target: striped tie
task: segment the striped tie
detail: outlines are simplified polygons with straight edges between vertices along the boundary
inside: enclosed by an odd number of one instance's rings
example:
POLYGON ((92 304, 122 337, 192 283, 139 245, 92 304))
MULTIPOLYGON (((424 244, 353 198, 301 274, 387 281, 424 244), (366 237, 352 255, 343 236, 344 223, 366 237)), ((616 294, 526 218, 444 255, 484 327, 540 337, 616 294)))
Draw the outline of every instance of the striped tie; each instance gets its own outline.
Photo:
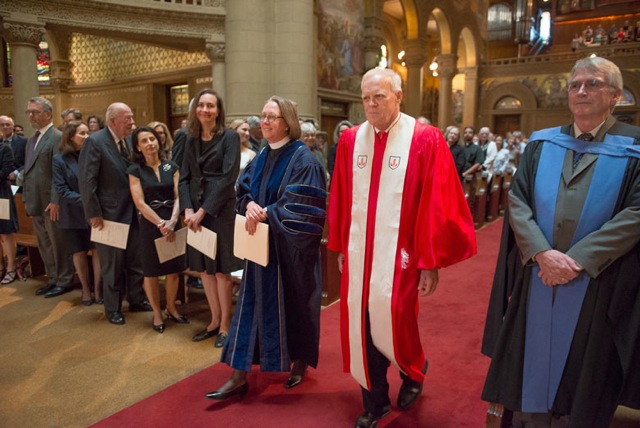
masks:
MULTIPOLYGON (((584 133, 577 137, 580 140, 590 142, 594 140, 594 136, 590 133, 584 133)), ((574 152, 573 163, 573 167, 574 171, 576 169, 580 159, 582 157, 582 153, 574 152)))

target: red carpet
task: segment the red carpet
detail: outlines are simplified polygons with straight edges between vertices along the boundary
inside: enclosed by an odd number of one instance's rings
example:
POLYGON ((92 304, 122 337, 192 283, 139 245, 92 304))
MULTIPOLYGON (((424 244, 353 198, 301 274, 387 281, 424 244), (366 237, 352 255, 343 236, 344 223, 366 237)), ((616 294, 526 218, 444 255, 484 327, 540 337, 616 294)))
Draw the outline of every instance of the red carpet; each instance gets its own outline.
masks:
MULTIPOLYGON (((276 374, 260 373, 255 370, 249 375, 250 392, 241 400, 236 397, 224 402, 214 402, 204 398, 204 393, 214 390, 228 379, 232 370, 224 364, 216 364, 94 425, 99 428, 114 427, 263 427, 267 428, 304 427, 351 427, 362 409, 359 387, 350 375, 343 373, 338 327, 339 323, 339 306, 336 304, 322 311, 320 360, 318 370, 310 370, 301 385, 291 390, 285 390, 282 385, 287 377, 286 373, 276 374)), ((422 298, 420 317, 422 343, 430 363, 422 398, 408 411, 400 412, 395 409, 395 402, 400 383, 398 372, 393 366, 389 369, 390 394, 394 410, 377 425, 383 427, 435 427, 439 428, 484 427, 487 404, 479 399, 489 360, 479 353, 486 310, 499 242, 502 220, 477 232, 479 254, 471 259, 440 272, 440 283, 434 296, 422 298)))

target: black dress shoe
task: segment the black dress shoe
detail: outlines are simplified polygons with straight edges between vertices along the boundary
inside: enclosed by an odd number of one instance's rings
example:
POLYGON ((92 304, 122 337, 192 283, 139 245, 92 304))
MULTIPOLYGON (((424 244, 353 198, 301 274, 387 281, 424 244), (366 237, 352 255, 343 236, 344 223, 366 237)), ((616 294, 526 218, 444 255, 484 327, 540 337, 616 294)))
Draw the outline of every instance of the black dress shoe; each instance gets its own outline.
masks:
POLYGON ((357 419, 354 426, 356 428, 371 428, 377 426, 379 420, 389 414, 391 408, 385 408, 384 413, 379 416, 377 416, 367 411, 361 414, 357 419))
POLYGON ((102 298, 98 299, 97 298, 94 302, 95 304, 99 304, 100 305, 104 304, 104 299, 102 298))
POLYGON ((91 306, 93 304, 93 300, 89 299, 90 300, 82 300, 82 304, 85 306, 91 306))
POLYGON ((224 345, 227 339, 227 334, 223 332, 219 333, 216 339, 214 346, 216 348, 222 348, 224 345))
POLYGON ((44 298, 49 298, 56 297, 69 292, 73 290, 73 287, 69 287, 55 286, 44 294, 44 298))
POLYGON ((248 390, 248 384, 245 382, 230 389, 225 391, 218 390, 211 392, 205 394, 205 397, 214 400, 225 400, 233 396, 238 395, 242 398, 246 394, 248 390))
POLYGON ((125 324, 125 319, 122 313, 118 311, 113 311, 115 312, 107 312, 106 314, 107 318, 110 323, 118 325, 122 325, 125 324))
POLYGON ((192 337, 192 341, 196 342, 204 340, 213 337, 217 335, 219 331, 219 327, 211 331, 207 330, 206 328, 198 333, 192 337))
MULTIPOLYGON (((412 406, 417 400, 420 396, 422 392, 423 387, 423 383, 413 381, 409 379, 405 379, 402 384, 398 396, 397 405, 400 410, 406 410, 412 406)), ((422 371, 425 375, 428 367, 428 361, 426 361, 422 371)))
POLYGON ((304 375, 308 365, 304 361, 296 360, 293 364, 289 377, 283 386, 287 389, 290 389, 298 385, 302 382, 304 375))
POLYGON ((129 312, 151 312, 154 310, 148 301, 145 301, 139 304, 129 304, 129 312))
POLYGON ((55 287, 56 287, 56 284, 46 284, 46 285, 41 287, 36 290, 35 294, 38 295, 42 295, 48 292, 55 287))
POLYGON ((166 310, 165 314, 167 318, 179 324, 188 324, 189 322, 187 318, 185 316, 181 315, 177 318, 167 311, 166 310))
POLYGON ((165 325, 166 324, 162 323, 158 325, 152 324, 153 330, 159 333, 163 333, 165 329, 165 325))

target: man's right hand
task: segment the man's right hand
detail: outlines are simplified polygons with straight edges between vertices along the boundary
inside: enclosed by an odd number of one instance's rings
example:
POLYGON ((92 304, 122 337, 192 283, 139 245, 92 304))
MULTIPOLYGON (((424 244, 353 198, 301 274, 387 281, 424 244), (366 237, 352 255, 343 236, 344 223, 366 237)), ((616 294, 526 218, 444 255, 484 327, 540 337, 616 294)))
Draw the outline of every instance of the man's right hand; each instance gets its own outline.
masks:
POLYGON ((536 254, 535 258, 540 267, 540 272, 538 275, 544 284, 549 286, 553 286, 565 284, 576 278, 583 268, 573 259, 569 256, 557 250, 547 250, 536 254))
POLYGON ((100 230, 102 230, 104 225, 102 217, 92 217, 90 220, 91 227, 100 230))

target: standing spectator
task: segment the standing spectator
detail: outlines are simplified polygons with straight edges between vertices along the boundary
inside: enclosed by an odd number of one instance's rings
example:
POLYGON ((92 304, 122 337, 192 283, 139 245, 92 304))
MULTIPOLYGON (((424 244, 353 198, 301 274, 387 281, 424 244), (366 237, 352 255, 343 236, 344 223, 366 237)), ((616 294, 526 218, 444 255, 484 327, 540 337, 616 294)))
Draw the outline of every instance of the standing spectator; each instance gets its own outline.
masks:
POLYGON ((90 241, 90 228, 85 218, 79 191, 78 168, 79 154, 85 140, 89 135, 89 128, 80 121, 72 121, 64 128, 59 147, 59 152, 53 156, 53 184, 60 200, 60 214, 56 226, 61 229, 61 233, 66 243, 66 252, 71 258, 82 287, 82 303, 86 306, 90 306, 94 301, 91 297, 91 286, 89 278, 89 268, 87 260, 87 251, 93 248, 92 258, 94 279, 95 302, 102 303, 102 297, 100 267, 98 251, 90 241))
MULTIPOLYGON (((8 284, 14 281, 16 277, 16 252, 17 248, 16 239, 14 233, 18 232, 18 215, 16 209, 14 197, 11 188, 10 176, 14 173, 15 163, 13 157, 12 147, 10 143, 4 142, 0 145, 0 198, 9 200, 9 220, 0 220, 0 239, 1 243, 0 260, 0 284, 8 284), (6 256, 6 267, 4 263, 4 256, 6 256)), ((13 134, 13 123, 11 119, 6 116, 0 116, 0 124, 5 141, 9 129, 13 134)))
POLYGON ((333 174, 338 143, 341 135, 345 130, 353 127, 352 123, 346 120, 344 120, 339 122, 336 126, 334 130, 333 137, 333 144, 328 151, 327 162, 328 171, 331 177, 333 174))
POLYGON ((199 232, 203 225, 217 234, 217 251, 215 260, 189 246, 187 256, 190 269, 200 273, 211 314, 211 319, 207 327, 192 338, 193 341, 200 341, 217 335, 215 346, 221 348, 226 341, 232 314, 232 283, 230 273, 238 269, 237 260, 233 254, 233 244, 235 217, 235 185, 238 175, 240 159, 240 143, 238 134, 224 127, 225 117, 222 99, 211 89, 202 89, 195 98, 190 107, 184 157, 179 184, 180 206, 184 209, 186 225, 194 232, 199 232))
POLYGON ((574 52, 584 46, 583 39, 578 33, 575 33, 574 37, 571 42, 571 50, 574 52))
POLYGON ((82 112, 74 108, 70 108, 65 110, 61 113, 61 117, 63 121, 62 127, 63 125, 63 127, 67 125, 72 121, 81 121, 82 119, 82 112))
POLYGON ((328 181, 328 177, 326 173, 326 163, 324 157, 322 153, 318 148, 316 144, 316 135, 317 131, 315 126, 310 122, 303 122, 300 124, 301 132, 301 139, 307 146, 316 157, 320 165, 322 165, 325 172, 325 177, 328 181))
POLYGON ((463 176, 475 174, 477 172, 481 172, 485 157, 483 152, 479 145, 475 144, 473 140, 475 133, 474 127, 468 126, 464 128, 463 137, 466 159, 466 163, 464 169, 463 176))
POLYGON ((24 137, 24 129, 22 125, 16 124, 15 125, 14 130, 15 134, 20 135, 20 136, 24 137))
POLYGON ((640 156, 635 148, 640 140, 640 128, 619 122, 611 113, 622 94, 623 82, 619 68, 609 60, 599 57, 590 57, 578 61, 572 69, 569 80, 568 106, 573 118, 573 124, 535 132, 531 137, 511 186, 501 245, 486 322, 482 352, 492 358, 482 396, 484 400, 500 403, 514 412, 513 427, 609 427, 618 404, 639 407, 638 388, 640 381, 639 299, 640 278, 637 274, 640 254, 640 210, 640 156))
POLYGON ((464 165, 465 167, 466 159, 465 150, 462 146, 458 144, 460 136, 459 127, 453 126, 448 129, 444 136, 446 140, 453 158, 457 173, 462 184, 463 179, 464 165))
POLYGON ((168 127, 165 123, 157 121, 152 122, 147 125, 156 131, 160 139, 159 140, 160 148, 163 152, 162 157, 164 159, 171 160, 172 152, 174 141, 172 137, 168 127))
POLYGON ((210 399, 223 400, 235 395, 243 395, 248 389, 246 377, 258 352, 261 370, 273 372, 291 371, 284 388, 292 388, 301 383, 307 366, 316 367, 319 353, 319 326, 321 295, 321 284, 319 266, 319 248, 323 230, 326 198, 324 173, 317 160, 299 139, 300 133, 296 108, 292 101, 273 95, 262 109, 262 130, 268 144, 244 172, 239 181, 237 210, 246 217, 245 229, 252 235, 260 221, 269 224, 269 261, 266 268, 247 260, 237 305, 232 324, 229 342, 223 350, 221 360, 234 368, 231 378, 217 390, 205 395, 210 399))
POLYGON ((151 307, 145 296, 142 285, 143 277, 141 262, 142 255, 140 251, 137 214, 129 189, 129 183, 126 171, 131 163, 130 150, 125 138, 130 135, 135 124, 132 111, 126 104, 117 102, 110 105, 105 114, 107 124, 105 128, 91 135, 86 139, 79 158, 80 193, 86 217, 90 222, 92 228, 102 229, 104 220, 127 224, 129 228, 126 250, 99 243, 95 243, 99 253, 102 277, 105 313, 108 321, 119 326, 125 324, 125 318, 122 312, 122 301, 126 293, 130 312, 152 311, 151 307))
POLYGON ((256 116, 249 116, 247 119, 247 123, 249 124, 250 130, 250 136, 249 141, 251 144, 253 150, 257 153, 259 152, 262 144, 262 139, 263 139, 260 119, 256 116))
POLYGON ((174 231, 179 224, 179 211, 178 190, 179 168, 175 163, 165 159, 158 132, 150 126, 135 129, 132 134, 133 162, 128 169, 130 189, 134 203, 141 215, 139 233, 140 247, 145 256, 142 260, 142 266, 144 278, 143 286, 148 299, 153 309, 153 319, 152 328, 159 333, 163 333, 165 326, 161 308, 159 284, 158 276, 165 276, 166 298, 166 317, 179 324, 188 324, 187 318, 180 314, 175 306, 178 291, 179 275, 185 268, 185 256, 180 256, 161 263, 158 258, 154 240, 163 237, 171 243, 175 238, 174 231))
POLYGON ((2 133, 2 142, 10 146, 12 150, 14 166, 13 169, 9 175, 9 180, 14 183, 18 175, 24 168, 24 161, 27 139, 22 136, 15 133, 15 129, 13 119, 7 116, 0 116, 0 130, 2 133))
POLYGON ((350 372, 361 386, 364 411, 356 420, 355 427, 372 427, 391 410, 391 403, 388 394, 387 370, 390 362, 400 369, 402 382, 397 401, 398 409, 405 410, 412 406, 421 395, 427 364, 420 341, 417 320, 418 294, 425 296, 434 292, 438 281, 438 269, 468 258, 476 252, 475 237, 472 219, 448 148, 440 131, 429 125, 422 124, 399 112, 403 97, 401 76, 389 69, 371 69, 362 78, 362 99, 367 120, 364 124, 346 131, 339 146, 329 204, 329 227, 328 248, 340 254, 338 260, 341 273, 341 305, 344 370, 350 372))
POLYGON ((104 123, 100 116, 94 115, 92 115, 88 117, 88 124, 89 132, 92 133, 96 132, 104 128, 104 123))
POLYGON ((52 118, 52 104, 43 97, 35 97, 29 100, 27 107, 27 113, 32 126, 37 131, 28 141, 25 152, 25 167, 17 181, 23 181, 23 199, 25 203, 26 213, 31 217, 38 242, 38 247, 45 265, 45 271, 48 277, 48 283, 36 291, 36 295, 43 295, 47 298, 58 296, 72 290, 73 271, 70 260, 67 254, 63 234, 55 224, 59 216, 59 198, 52 185, 52 163, 53 155, 57 150, 60 141, 61 133, 53 127, 52 118))
POLYGON ((490 182, 493 172, 493 162, 497 154, 498 150, 496 143, 490 139, 490 129, 487 127, 482 127, 478 134, 479 139, 479 143, 478 143, 482 150, 484 155, 483 169, 489 173, 489 177, 488 179, 490 182))
POLYGON ((250 128, 248 123, 244 120, 240 119, 235 119, 237 120, 232 121, 229 128, 237 132, 239 136, 240 140, 241 149, 240 150, 240 166, 239 175, 241 175, 243 171, 249 163, 255 158, 256 154, 253 150, 250 141, 249 143, 250 133, 250 128))

